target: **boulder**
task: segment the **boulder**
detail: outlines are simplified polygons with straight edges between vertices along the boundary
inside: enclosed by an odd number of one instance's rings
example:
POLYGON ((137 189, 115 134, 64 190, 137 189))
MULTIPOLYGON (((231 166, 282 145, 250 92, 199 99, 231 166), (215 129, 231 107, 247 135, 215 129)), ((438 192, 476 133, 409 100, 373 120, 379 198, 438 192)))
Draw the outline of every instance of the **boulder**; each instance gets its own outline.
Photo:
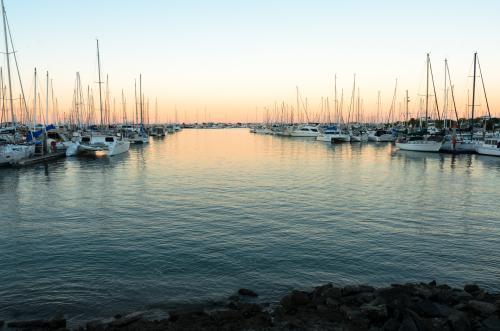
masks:
POLYGON ((300 306, 307 305, 309 302, 310 304, 310 299, 307 293, 308 292, 294 290, 291 294, 291 299, 292 305, 296 306, 300 306))
POLYGON ((7 327, 17 329, 47 329, 51 330, 60 329, 66 329, 66 319, 54 319, 52 320, 39 320, 19 321, 15 321, 7 323, 7 327))
POLYGON ((386 320, 388 317, 388 311, 386 305, 375 305, 365 304, 360 307, 361 312, 371 320, 369 321, 376 322, 380 322, 386 320))
POLYGON ((493 315, 483 321, 482 323, 486 329, 487 330, 492 330, 490 331, 496 330, 500 330, 500 320, 498 316, 495 316, 493 315))
POLYGON ((467 307, 475 311, 480 313, 481 315, 486 316, 493 314, 497 309, 497 305, 487 302, 475 300, 470 300, 468 303, 467 307))
POLYGON ((134 313, 121 317, 109 323, 110 326, 115 327, 123 327, 129 325, 142 319, 143 315, 140 313, 134 313))
POLYGON ((351 286, 347 286, 342 289, 342 296, 350 296, 365 292, 373 292, 375 291, 374 287, 366 285, 349 285, 351 286))
POLYGON ((475 284, 466 284, 464 287, 464 291, 465 291, 471 294, 477 292, 481 291, 480 290, 479 286, 475 284))
POLYGON ((238 294, 242 296, 257 297, 258 295, 257 293, 249 289, 243 288, 242 288, 238 290, 238 294))
POLYGON ((469 321, 465 313, 457 311, 449 315, 448 318, 447 323, 450 328, 455 331, 463 331, 470 330, 471 326, 469 321))

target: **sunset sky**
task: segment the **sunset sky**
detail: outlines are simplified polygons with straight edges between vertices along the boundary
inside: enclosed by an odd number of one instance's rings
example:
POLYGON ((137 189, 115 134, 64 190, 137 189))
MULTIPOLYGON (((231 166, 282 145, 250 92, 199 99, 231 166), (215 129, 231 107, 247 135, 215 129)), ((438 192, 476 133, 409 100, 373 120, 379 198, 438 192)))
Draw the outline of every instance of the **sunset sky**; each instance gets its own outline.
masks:
MULTIPOLYGON (((321 97, 333 97, 334 74, 338 75, 338 90, 344 88, 345 98, 350 98, 353 74, 356 74, 366 114, 376 113, 377 91, 381 91, 383 112, 389 111, 396 77, 398 81, 397 105, 403 101, 405 90, 410 90, 410 113, 417 115, 420 95, 425 94, 425 55, 430 51, 440 108, 443 104, 444 58, 448 58, 460 115, 466 112, 467 91, 472 85, 472 68, 473 52, 478 51, 491 109, 494 115, 500 116, 500 19, 500 0, 460 1, 321 1, 317 0, 307 1, 227 1, 93 0, 79 1, 57 0, 4 0, 7 11, 25 88, 33 96, 33 68, 41 72, 49 71, 61 111, 70 112, 76 71, 80 72, 83 84, 97 90, 96 37, 100 40, 103 75, 109 74, 111 99, 116 98, 117 108, 121 108, 121 89, 125 90, 129 112, 132 111, 134 79, 142 72, 144 93, 150 98, 152 115, 154 100, 158 98, 161 121, 173 120, 176 105, 179 121, 251 121, 262 120, 263 109, 283 101, 295 107, 296 99, 295 86, 299 86, 302 96, 307 97, 311 112, 319 111, 321 97)), ((486 106, 480 93, 478 115, 486 114, 486 106)))

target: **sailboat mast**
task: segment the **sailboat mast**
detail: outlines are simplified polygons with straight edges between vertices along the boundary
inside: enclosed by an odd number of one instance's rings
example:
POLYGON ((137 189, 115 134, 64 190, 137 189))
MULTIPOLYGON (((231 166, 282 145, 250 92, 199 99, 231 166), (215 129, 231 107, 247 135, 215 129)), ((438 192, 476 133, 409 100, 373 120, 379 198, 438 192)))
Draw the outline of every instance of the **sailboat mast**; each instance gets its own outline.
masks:
POLYGON ((102 128, 103 124, 103 113, 102 96, 102 92, 101 83, 102 85, 101 76, 101 70, 100 59, 99 46, 99 42, 97 38, 97 50, 98 70, 98 77, 99 91, 100 111, 100 125, 102 128))
POLYGON ((445 63, 444 80, 444 95, 443 114, 444 127, 446 130, 447 126, 447 122, 446 124, 447 119, 447 115, 448 99, 447 80, 446 74, 447 60, 448 59, 445 59, 445 63))
POLYGON ((10 110, 13 124, 15 127, 14 105, 13 106, 12 86, 11 73, 10 64, 10 57, 8 41, 7 33, 6 12, 3 0, 1 0, 3 19, 4 34, 5 44, 6 55, 7 69, 8 80, 9 94, 9 98, 10 110))
POLYGON ((471 122, 471 131, 473 135, 474 127, 474 121, 475 101, 475 97, 476 77, 476 73, 477 57, 477 53, 478 52, 474 53, 474 60, 473 79, 472 99, 471 122))
POLYGON ((49 74, 47 70, 46 75, 46 120, 45 125, 46 127, 49 123, 49 74))
POLYGON ((142 86, 142 74, 140 74, 139 85, 139 89, 140 107, 140 112, 141 128, 143 125, 143 103, 142 86))
POLYGON ((34 131, 36 131, 36 126, 37 116, 36 112, 37 102, 37 71, 35 67, 34 72, 34 117, 33 121, 34 131))
POLYGON ((428 110, 429 89, 429 68, 430 60, 429 53, 427 53, 426 68, 426 89, 425 108, 425 128, 427 129, 428 110))

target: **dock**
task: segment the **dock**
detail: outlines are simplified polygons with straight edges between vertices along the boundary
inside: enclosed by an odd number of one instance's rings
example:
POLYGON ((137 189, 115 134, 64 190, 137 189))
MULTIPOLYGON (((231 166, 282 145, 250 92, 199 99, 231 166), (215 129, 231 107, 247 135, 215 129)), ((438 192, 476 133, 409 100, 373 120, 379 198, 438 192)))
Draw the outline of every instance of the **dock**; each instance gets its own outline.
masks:
POLYGON ((42 163, 60 158, 67 156, 66 155, 65 151, 59 151, 57 152, 43 155, 35 156, 34 157, 22 160, 17 163, 16 166, 28 166, 33 165, 38 163, 42 163))

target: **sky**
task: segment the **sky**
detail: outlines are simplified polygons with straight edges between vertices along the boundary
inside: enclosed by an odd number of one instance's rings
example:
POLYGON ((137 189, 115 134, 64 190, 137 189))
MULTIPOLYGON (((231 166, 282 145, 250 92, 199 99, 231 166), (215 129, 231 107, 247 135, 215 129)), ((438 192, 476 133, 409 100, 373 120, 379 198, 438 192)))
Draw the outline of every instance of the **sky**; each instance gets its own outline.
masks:
MULTIPOLYGON (((493 114, 500 117, 500 19, 500 0, 459 1, 383 1, 358 0, 350 1, 290 1, 279 0, 229 1, 93 0, 4 0, 19 63, 23 83, 29 97, 33 95, 33 73, 35 66, 41 75, 49 72, 61 112, 71 112, 76 73, 80 73, 82 85, 94 89, 94 99, 98 101, 96 38, 100 41, 102 74, 109 77, 110 99, 115 99, 117 109, 121 109, 121 90, 125 92, 127 111, 131 113, 134 106, 134 80, 142 74, 144 95, 150 100, 150 119, 154 120, 154 102, 158 99, 159 121, 174 121, 176 108, 179 122, 200 121, 261 121, 267 108, 283 103, 296 108, 296 86, 307 100, 309 113, 319 112, 322 97, 333 99, 335 74, 339 96, 343 88, 346 105, 350 97, 355 73, 365 117, 375 116, 377 109, 377 95, 380 90, 382 114, 388 114, 397 78, 396 109, 402 107, 405 91, 408 90, 410 115, 420 115, 420 100, 425 93, 426 53, 430 53, 440 108, 444 102, 444 59, 448 58, 459 114, 465 114, 468 108, 467 94, 472 88, 472 67, 473 53, 478 52, 489 103, 493 114)), ((478 85, 477 114, 486 114, 482 87, 478 85)), ((39 88, 44 93, 44 77, 40 77, 39 88)))

